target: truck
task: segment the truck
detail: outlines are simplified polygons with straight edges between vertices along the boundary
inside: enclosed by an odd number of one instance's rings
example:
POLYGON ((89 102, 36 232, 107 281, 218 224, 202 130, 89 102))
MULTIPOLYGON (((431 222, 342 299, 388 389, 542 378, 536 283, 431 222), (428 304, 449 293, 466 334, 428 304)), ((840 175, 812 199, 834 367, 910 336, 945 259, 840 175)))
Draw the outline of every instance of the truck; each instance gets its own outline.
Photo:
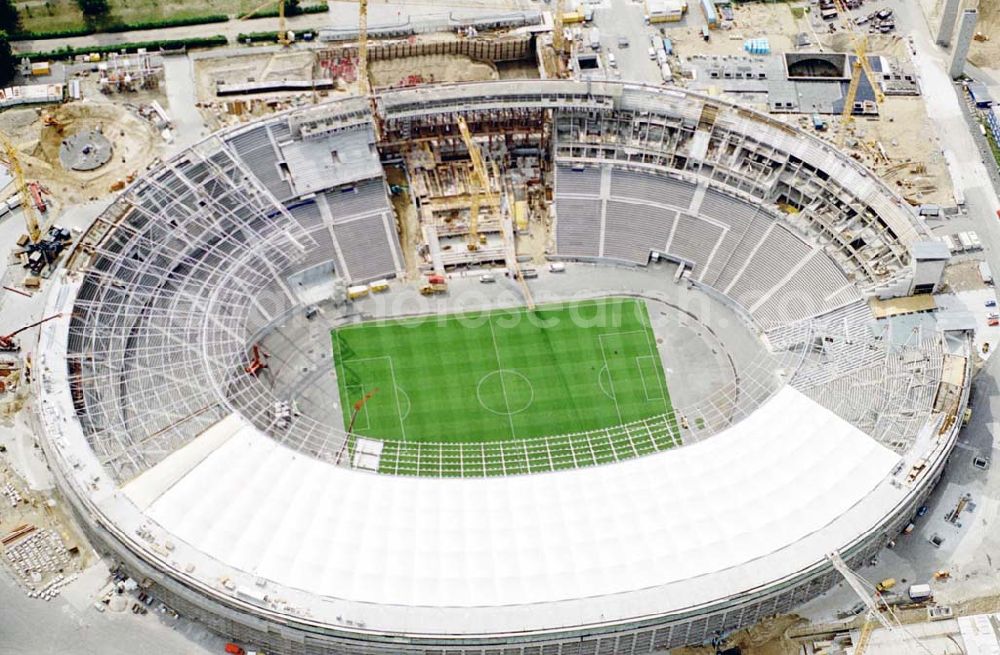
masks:
POLYGON ((974 249, 982 249, 982 244, 977 233, 974 231, 967 231, 968 237, 974 249))
POLYGON ((591 27, 588 33, 588 37, 589 45, 592 50, 600 50, 601 46, 599 29, 596 27, 591 27))
POLYGON ((896 582, 895 578, 887 578, 882 580, 876 584, 876 591, 882 593, 890 589, 895 586, 896 582))
POLYGON ((349 286, 347 290, 348 298, 354 300, 365 296, 369 294, 369 289, 368 285, 355 285, 353 286, 349 286))
MULTIPOLYGON (((990 267, 988 263, 983 261, 978 264, 980 276, 984 284, 990 286, 994 285, 994 281, 990 267)), ((986 306, 990 306, 988 302, 986 306)), ((995 300, 994 305, 995 307, 995 300)))
POLYGON ((42 213, 47 213, 47 206, 42 196, 43 188, 38 182, 33 181, 28 184, 30 194, 37 210, 42 213))
POLYGON ((421 294, 426 296, 440 294, 447 292, 447 285, 443 284, 427 283, 429 284, 422 285, 419 290, 421 294))
POLYGON ((930 585, 926 584, 914 584, 909 587, 908 592, 909 599, 914 602, 925 602, 931 600, 933 596, 930 585))
POLYGON ((967 232, 961 232, 957 234, 958 238, 963 250, 969 250, 973 248, 972 242, 967 232))

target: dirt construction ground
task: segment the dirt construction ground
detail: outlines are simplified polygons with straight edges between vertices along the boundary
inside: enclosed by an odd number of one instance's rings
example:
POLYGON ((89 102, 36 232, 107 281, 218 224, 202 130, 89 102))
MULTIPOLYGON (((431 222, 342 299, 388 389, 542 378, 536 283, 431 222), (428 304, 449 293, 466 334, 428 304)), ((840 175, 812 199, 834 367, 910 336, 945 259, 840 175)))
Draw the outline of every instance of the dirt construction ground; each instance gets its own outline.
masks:
POLYGON ((489 63, 475 60, 465 56, 455 55, 428 55, 387 60, 372 61, 369 68, 372 81, 376 87, 391 87, 403 85, 410 76, 417 77, 422 83, 480 81, 500 79, 496 68, 489 63))
MULTIPOLYGON (((786 615, 765 620, 753 627, 739 632, 731 636, 726 643, 727 647, 740 646, 743 655, 797 655, 802 652, 801 646, 785 637, 786 630, 803 621, 799 617, 792 615, 786 615)), ((693 647, 670 650, 672 655, 714 655, 716 649, 712 647, 693 647)))
MULTIPOLYGON (((971 46, 969 56, 969 61, 979 67, 996 69, 1000 60, 1000 2, 996 0, 967 0, 962 4, 963 8, 978 8, 979 14, 976 31, 990 39, 983 41, 974 41, 971 46)), ((921 4, 931 25, 938 26, 946 0, 921 0, 921 4)))
POLYGON ((53 107, 10 110, 0 114, 0 129, 13 136, 27 179, 40 181, 54 197, 58 204, 65 205, 84 202, 108 194, 111 186, 144 169, 158 154, 163 142, 159 134, 151 124, 120 104, 97 102, 79 102, 53 107), (83 129, 99 129, 113 144, 113 156, 107 164, 91 172, 77 172, 64 169, 59 161, 59 149, 63 139, 83 129), (41 118, 47 114, 59 124, 46 127, 41 118))

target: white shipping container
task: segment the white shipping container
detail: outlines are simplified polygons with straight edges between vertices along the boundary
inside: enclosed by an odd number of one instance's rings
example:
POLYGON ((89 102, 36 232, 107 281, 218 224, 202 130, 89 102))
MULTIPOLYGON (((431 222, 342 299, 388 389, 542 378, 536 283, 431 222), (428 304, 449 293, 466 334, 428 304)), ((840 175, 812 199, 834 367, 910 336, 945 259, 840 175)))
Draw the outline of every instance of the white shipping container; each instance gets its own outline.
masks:
POLYGON ((911 600, 920 601, 929 599, 932 595, 931 587, 927 584, 918 584, 914 585, 911 585, 908 591, 908 594, 911 600))
POLYGON ((591 49, 595 50, 599 50, 601 46, 600 41, 600 34, 598 28, 594 27, 590 29, 588 38, 591 49))
POLYGON ((982 245, 977 233, 974 231, 970 231, 967 233, 969 239, 972 244, 973 248, 977 249, 981 249, 982 245))
POLYGON ((979 270, 981 278, 985 284, 992 285, 994 281, 990 267, 988 263, 984 261, 979 263, 979 270))
POLYGON ((942 236, 942 240, 946 245, 951 253, 960 252, 962 249, 955 239, 948 235, 942 236))
POLYGON ((972 248, 972 242, 969 237, 967 232, 961 232, 957 234, 958 238, 963 250, 968 250, 972 248))

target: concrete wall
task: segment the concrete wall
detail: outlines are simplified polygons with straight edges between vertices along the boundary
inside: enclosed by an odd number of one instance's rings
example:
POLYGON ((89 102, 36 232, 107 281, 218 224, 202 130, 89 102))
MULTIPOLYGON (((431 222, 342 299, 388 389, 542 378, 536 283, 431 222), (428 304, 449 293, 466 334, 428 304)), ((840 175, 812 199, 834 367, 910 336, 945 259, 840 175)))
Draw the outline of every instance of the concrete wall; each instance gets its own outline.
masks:
POLYGON ((978 12, 974 8, 963 12, 961 18, 957 39, 954 48, 949 72, 952 78, 956 79, 962 76, 963 74, 970 46, 973 38, 978 17, 978 12))
MULTIPOLYGON (((480 60, 493 62, 516 61, 530 59, 534 53, 531 34, 492 40, 462 39, 433 42, 417 42, 399 41, 369 44, 368 55, 370 61, 428 55, 463 55, 480 60)), ((320 54, 320 59, 334 59, 345 56, 357 57, 357 46, 347 46, 333 49, 320 54)))
POLYGON ((961 0, 947 0, 942 16, 936 41, 938 44, 946 47, 950 45, 955 26, 956 21, 961 0))

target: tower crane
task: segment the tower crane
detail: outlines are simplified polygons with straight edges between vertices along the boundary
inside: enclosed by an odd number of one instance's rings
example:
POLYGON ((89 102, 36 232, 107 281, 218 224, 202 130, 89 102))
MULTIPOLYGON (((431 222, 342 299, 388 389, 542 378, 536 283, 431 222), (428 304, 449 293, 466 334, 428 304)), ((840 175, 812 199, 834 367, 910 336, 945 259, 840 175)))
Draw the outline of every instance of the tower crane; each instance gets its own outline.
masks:
POLYGON ((28 236, 31 244, 38 244, 42 238, 42 230, 28 183, 25 177, 23 168, 19 159, 17 150, 6 134, 0 132, 0 144, 4 152, 3 161, 9 168, 13 176, 19 194, 28 236))
MULTIPOLYGON (((870 590, 871 585, 849 567, 836 550, 826 556, 833 566, 842 576, 848 585, 865 605, 867 609, 864 623, 861 628, 857 644, 854 645, 853 655, 864 655, 877 623, 890 634, 893 639, 924 652, 928 655, 935 655, 921 641, 913 636, 902 626, 890 607, 881 597, 878 591, 873 595, 870 590)), ((917 652, 915 649, 908 652, 917 652)))
POLYGON ((471 160, 475 177, 480 188, 479 193, 473 194, 470 206, 469 237, 470 241, 469 246, 470 250, 478 249, 480 238, 478 228, 478 217, 481 198, 485 198, 490 209, 501 221, 501 233, 504 243, 506 265, 521 287, 525 303, 529 309, 534 309, 533 299, 516 257, 516 248, 512 240, 512 227, 508 225, 497 197, 492 190, 488 173, 480 148, 474 141, 464 116, 459 115, 457 121, 460 133, 471 160))
POLYGON ((358 0, 359 6, 358 64, 359 88, 359 94, 368 97, 372 91, 368 76, 368 63, 367 48, 368 44, 367 21, 367 14, 368 0, 358 0))
MULTIPOLYGON (((278 32, 277 39, 278 43, 284 47, 288 47, 291 43, 287 35, 285 12, 285 0, 277 0, 278 6, 278 32)), ((240 17, 240 20, 245 20, 252 17, 261 10, 273 4, 275 0, 268 0, 246 14, 240 17)))
POLYGON ((852 65, 852 71, 847 93, 845 95, 841 118, 841 130, 837 139, 837 147, 842 147, 846 138, 847 127, 853 122, 853 109, 862 75, 866 76, 869 84, 873 91, 877 105, 881 105, 885 100, 885 96, 880 87, 867 57, 867 37, 857 31, 857 26, 851 21, 845 4, 841 3, 846 28, 854 30, 854 49, 855 59, 852 65))
POLYGON ((358 84, 358 95, 367 98, 371 106, 376 140, 381 137, 381 127, 377 110, 375 105, 374 90, 370 82, 368 72, 368 0, 355 0, 358 4, 358 62, 357 66, 358 84))
POLYGON ((555 8, 552 43, 557 57, 561 57, 565 49, 564 18, 564 4, 565 0, 557 0, 555 8))
POLYGON ((474 176, 479 187, 478 193, 472 194, 472 201, 470 207, 470 216, 468 232, 470 241, 468 249, 473 250, 478 249, 479 241, 478 222, 481 199, 485 199, 489 211, 494 214, 499 214, 499 203, 491 188, 488 173, 479 147, 474 143, 470 130, 464 117, 459 116, 457 121, 461 136, 468 152, 472 164, 474 176))

